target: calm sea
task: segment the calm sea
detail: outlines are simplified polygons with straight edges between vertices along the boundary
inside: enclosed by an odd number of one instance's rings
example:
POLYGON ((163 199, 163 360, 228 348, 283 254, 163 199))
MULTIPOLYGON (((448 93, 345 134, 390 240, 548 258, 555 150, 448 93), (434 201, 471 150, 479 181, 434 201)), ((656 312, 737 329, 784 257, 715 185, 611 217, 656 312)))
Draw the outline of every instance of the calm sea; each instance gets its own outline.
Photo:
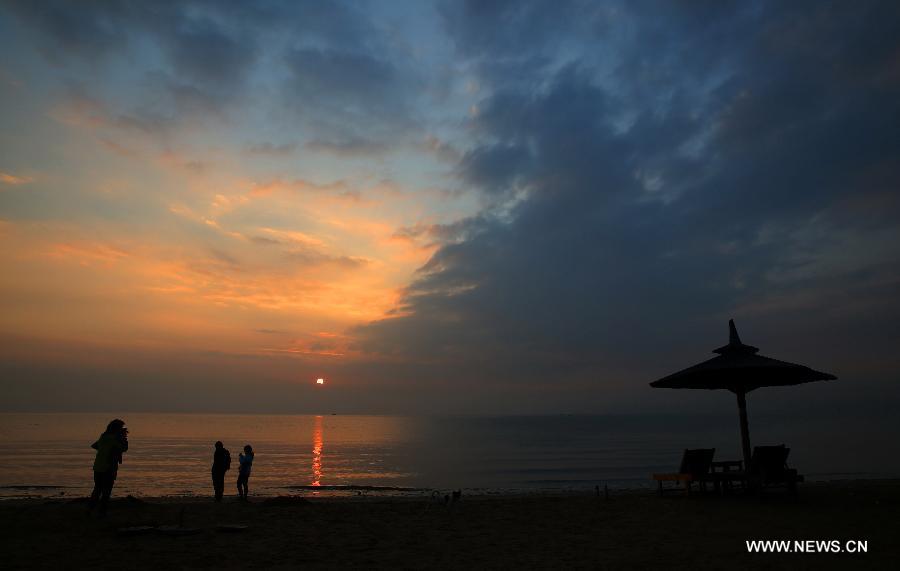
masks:
MULTIPOLYGON (((264 415, 150 414, 28 414, 0 414, 0 497, 83 495, 90 490, 93 450, 89 447, 112 417, 122 416, 130 429, 130 448, 120 469, 116 495, 210 495, 210 469, 214 442, 221 439, 232 452, 234 468, 227 478, 229 492, 236 477, 237 455, 245 443, 251 443, 256 453, 250 485, 252 494, 269 495, 288 493, 408 493, 396 488, 437 489, 461 488, 503 492, 538 490, 592 490, 595 485, 608 485, 612 488, 650 486, 649 474, 676 468, 685 447, 715 447, 717 459, 739 459, 737 418, 723 417, 631 416, 443 417, 264 415), (350 490, 330 491, 329 486, 349 486, 350 490)), ((753 444, 788 444, 792 449, 790 463, 812 479, 898 477, 900 464, 888 440, 893 430, 874 421, 800 423, 773 418, 753 420, 753 444)))

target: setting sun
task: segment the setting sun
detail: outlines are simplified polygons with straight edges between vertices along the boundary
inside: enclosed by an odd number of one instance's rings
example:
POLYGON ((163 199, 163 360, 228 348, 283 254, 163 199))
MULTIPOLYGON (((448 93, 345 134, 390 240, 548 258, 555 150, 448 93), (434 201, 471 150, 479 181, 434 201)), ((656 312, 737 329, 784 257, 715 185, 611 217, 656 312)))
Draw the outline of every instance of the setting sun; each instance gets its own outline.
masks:
POLYGON ((319 385, 324 385, 324 381, 325 382, 323 378, 319 378, 316 380, 316 384, 319 385))

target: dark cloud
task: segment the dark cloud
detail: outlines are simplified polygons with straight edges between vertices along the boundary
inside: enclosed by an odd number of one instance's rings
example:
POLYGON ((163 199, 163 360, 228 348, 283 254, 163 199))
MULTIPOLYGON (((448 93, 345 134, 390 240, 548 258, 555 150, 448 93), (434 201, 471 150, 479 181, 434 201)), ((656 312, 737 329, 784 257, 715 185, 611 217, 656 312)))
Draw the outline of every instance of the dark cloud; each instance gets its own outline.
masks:
POLYGON ((414 79, 392 61, 369 52, 340 49, 300 48, 292 51, 284 58, 290 77, 285 87, 285 100, 304 121, 317 126, 317 132, 327 132, 337 139, 327 141, 323 139, 312 142, 321 150, 359 151, 364 146, 368 152, 375 148, 371 138, 383 138, 411 128, 415 123, 412 101, 417 88, 414 79))
MULTIPOLYGON (((442 245, 457 244, 475 237, 488 224, 485 218, 481 216, 469 217, 450 224, 419 224, 398 228, 394 233, 392 237, 412 241, 420 241, 427 245, 442 245)), ((428 268, 436 260, 432 260, 424 269, 428 268)))
POLYGON ((298 147, 297 143, 285 143, 277 144, 269 142, 263 142, 249 145, 245 148, 246 152, 252 155, 276 156, 287 156, 292 154, 296 151, 298 147))
MULTIPOLYGON (((539 26, 541 6, 476 3, 447 17, 462 53, 481 59, 481 81, 492 87, 470 126, 478 141, 459 162, 459 178, 488 196, 515 185, 529 189, 526 197, 469 220, 465 239, 443 244, 409 287, 395 316, 360 328, 355 332, 360 350, 406 358, 425 368, 436 361, 465 372, 460 383, 513 382, 521 387, 552 377, 571 384, 592 380, 600 392, 620 381, 667 372, 659 363, 688 364, 676 353, 700 349, 721 337, 725 320, 734 313, 767 336, 754 341, 780 343, 813 357, 821 368, 849 368, 860 352, 847 346, 823 355, 815 346, 836 346, 851 330, 865 346, 885 349, 899 338, 900 251, 883 245, 884 236, 900 236, 898 203, 884 198, 900 186, 900 142, 894 133, 900 107, 900 76, 896 75, 899 11, 892 3, 872 3, 857 7, 839 4, 786 5, 765 3, 711 10, 692 4, 634 4, 616 17, 636 25, 617 62, 601 74, 593 61, 572 61, 554 70, 539 66, 526 79, 510 54, 548 53, 565 40, 554 35, 564 29, 592 31, 563 17, 539 26), (869 300, 879 312, 855 311, 860 300, 869 300), (842 215, 848 201, 860 206, 853 218, 842 215), (710 17, 720 28, 710 32, 710 17)), ((411 239, 429 233, 427 227, 400 230, 411 239)))
POLYGON ((207 85, 222 89, 234 88, 235 83, 242 79, 256 59, 257 49, 255 43, 246 37, 236 37, 207 19, 185 19, 168 41, 168 49, 171 63, 177 75, 194 84, 207 85))
POLYGON ((378 141, 361 138, 351 138, 337 141, 316 140, 310 141, 304 145, 306 149, 313 152, 318 152, 331 154, 343 157, 366 156, 378 156, 383 155, 390 151, 390 145, 385 141, 378 141))
POLYGON ((588 2, 556 2, 501 0, 488 1, 466 0, 461 2, 443 2, 440 7, 444 22, 459 51, 464 55, 494 59, 517 58, 539 47, 550 47, 564 40, 564 35, 559 33, 561 27, 570 26, 579 20, 572 15, 596 17, 588 2))
POLYGON ((299 49, 289 54, 287 63, 294 76, 296 92, 305 99, 334 96, 342 103, 364 107, 360 104, 370 92, 377 94, 390 90, 395 81, 396 71, 392 63, 364 54, 329 50, 307 49, 299 49))
MULTIPOLYGON (((294 2, 224 3, 202 0, 179 2, 112 2, 10 2, 10 11, 34 36, 34 43, 51 63, 64 68, 97 99, 110 99, 119 114, 158 131, 176 122, 221 121, 245 111, 247 95, 284 89, 290 106, 319 119, 340 114, 327 124, 333 126, 342 118, 361 119, 379 105, 374 117, 383 117, 382 123, 407 116, 400 111, 403 89, 396 85, 395 68, 389 60, 368 55, 384 48, 381 36, 374 30, 366 13, 349 3, 294 2), (112 66, 104 65, 114 61, 131 67, 143 85, 116 85, 112 66), (122 96, 121 89, 138 89, 139 95, 122 96), (286 86, 271 85, 286 75, 291 77, 286 86), (345 116, 337 112, 350 106, 356 111, 345 116), (268 56, 265 66, 259 66, 262 55, 268 56), (157 50, 162 60, 158 66, 155 58, 157 50)), ((353 125, 340 129, 352 135, 353 125)))
POLYGON ((110 1, 64 2, 11 2, 10 7, 23 23, 39 34, 43 54, 58 63, 79 59, 92 62, 99 58, 132 57, 142 41, 147 40, 165 53, 172 68, 182 80, 199 85, 211 83, 221 87, 233 87, 255 59, 256 45, 246 32, 247 23, 237 20, 229 20, 229 14, 203 2, 168 2, 146 3, 114 0, 110 1))
POLYGON ((532 159, 527 148, 513 144, 499 144, 475 148, 464 155, 460 165, 460 173, 466 182, 493 194, 503 193, 512 190, 518 183, 529 179, 529 169, 532 159))
POLYGON ((259 53, 250 19, 237 20, 214 4, 202 2, 169 2, 90 1, 86 2, 10 3, 11 10, 33 37, 33 43, 51 64, 64 70, 63 100, 72 101, 73 85, 79 99, 96 101, 103 114, 103 126, 137 130, 167 147, 172 128, 181 125, 223 120, 245 93, 250 72, 257 61, 259 53), (118 70, 123 63, 132 71, 128 78, 118 70), (156 51, 161 57, 157 64, 156 51))
POLYGON ((25 24, 40 30, 44 35, 40 49, 47 58, 55 63, 60 63, 69 57, 76 56, 91 59, 105 56, 109 53, 122 50, 127 44, 128 36, 122 22, 128 11, 125 2, 94 2, 74 3, 64 1, 32 2, 25 0, 18 1, 12 0, 6 4, 14 14, 25 24))

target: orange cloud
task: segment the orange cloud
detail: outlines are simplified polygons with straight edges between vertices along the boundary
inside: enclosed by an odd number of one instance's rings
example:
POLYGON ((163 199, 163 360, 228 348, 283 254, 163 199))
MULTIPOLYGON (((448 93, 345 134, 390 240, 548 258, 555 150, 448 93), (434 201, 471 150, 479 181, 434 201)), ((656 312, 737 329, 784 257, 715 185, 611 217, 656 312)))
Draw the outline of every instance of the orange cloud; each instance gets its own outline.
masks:
POLYGON ((263 233, 269 236, 273 240, 280 242, 296 243, 316 247, 321 247, 325 245, 323 241, 305 233, 297 231, 285 230, 279 230, 265 227, 258 230, 263 233))
MULTIPOLYGON (((345 332, 362 323, 388 317, 399 302, 401 289, 430 254, 428 249, 393 237, 397 227, 416 223, 432 196, 404 190, 398 183, 367 173, 348 173, 347 178, 316 172, 273 172, 256 181, 240 167, 248 160, 245 152, 237 160, 221 147, 192 140, 189 147, 180 144, 175 133, 163 151, 139 129, 124 130, 119 117, 104 105, 84 98, 57 110, 56 119, 95 132, 96 138, 79 136, 86 159, 71 178, 58 177, 60 192, 89 193, 117 208, 137 199, 141 208, 125 209, 118 219, 74 216, 65 222, 1 224, 0 330, 25 332, 31 335, 89 342, 109 340, 132 346, 160 346, 241 354, 338 359, 355 358, 345 332), (283 332, 261 338, 259 331, 283 332), (89 163, 98 155, 103 165, 89 163)), ((0 185, 24 184, 32 179, 11 173, 0 173, 0 185)))
POLYGON ((263 347, 287 356, 314 355, 345 358, 348 354, 341 331, 386 314, 397 300, 397 290, 376 267, 287 263, 282 258, 253 255, 259 249, 243 241, 231 250, 204 250, 187 244, 167 245, 147 237, 130 239, 126 244, 64 236, 78 231, 72 227, 3 223, 0 235, 4 246, 0 254, 4 277, 0 281, 0 329, 63 339, 100 342, 110 338, 131 346, 156 345, 242 354, 250 352, 260 354, 257 330, 292 331, 289 344, 263 347))
POLYGON ((295 356, 309 356, 342 357, 351 358, 359 355, 350 350, 351 338, 342 334, 327 332, 319 332, 298 339, 279 347, 265 347, 257 350, 261 353, 284 354, 295 356))
POLYGON ((54 243, 46 253, 47 256, 69 262, 75 262, 84 266, 89 266, 97 263, 109 266, 129 256, 129 253, 121 249, 102 243, 54 243))
POLYGON ((262 183, 254 183, 251 185, 250 196, 256 197, 269 195, 278 192, 291 192, 312 193, 333 192, 346 193, 351 192, 346 182, 342 180, 321 184, 302 179, 295 179, 287 181, 280 179, 276 179, 262 183))
POLYGON ((27 184, 33 182, 33 178, 25 176, 16 176, 6 172, 0 171, 0 183, 12 186, 17 186, 27 184))

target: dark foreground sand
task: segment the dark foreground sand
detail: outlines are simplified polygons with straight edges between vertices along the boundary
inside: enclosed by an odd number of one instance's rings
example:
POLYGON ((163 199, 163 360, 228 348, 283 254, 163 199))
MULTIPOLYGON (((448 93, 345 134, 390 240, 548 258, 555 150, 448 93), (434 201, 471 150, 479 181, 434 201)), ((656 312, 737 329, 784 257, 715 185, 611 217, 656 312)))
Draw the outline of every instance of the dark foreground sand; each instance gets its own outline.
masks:
POLYGON ((245 504, 232 500, 217 505, 209 500, 154 499, 114 501, 106 520, 86 515, 83 501, 23 500, 0 502, 1 568, 110 568, 135 569, 250 568, 540 568, 819 569, 823 568, 900 569, 900 481, 857 481, 804 485, 798 502, 776 492, 761 500, 745 497, 657 496, 648 492, 614 492, 609 501, 589 495, 510 497, 466 497, 451 509, 419 499, 356 498, 264 501, 261 497, 245 504), (867 539, 867 554, 747 554, 746 539, 867 539), (183 527, 200 529, 195 535, 171 536, 156 532, 128 537, 116 530, 128 526, 177 524, 183 511, 183 527), (244 524, 248 529, 229 533, 216 530, 216 524, 244 524))

